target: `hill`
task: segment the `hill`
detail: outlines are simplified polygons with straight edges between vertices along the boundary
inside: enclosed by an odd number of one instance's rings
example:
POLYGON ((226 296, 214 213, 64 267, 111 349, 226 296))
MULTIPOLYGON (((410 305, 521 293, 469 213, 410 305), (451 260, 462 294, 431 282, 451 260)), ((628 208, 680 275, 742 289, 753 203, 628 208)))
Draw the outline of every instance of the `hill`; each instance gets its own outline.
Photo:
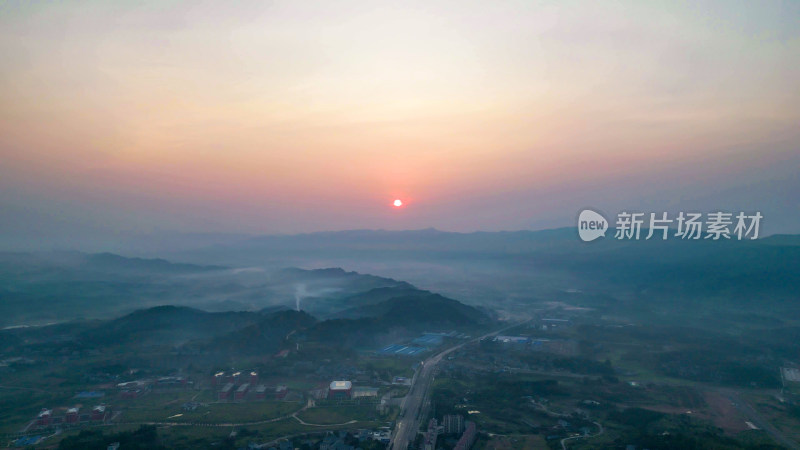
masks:
POLYGON ((290 300, 295 309, 302 309, 317 317, 324 318, 334 316, 342 310, 358 305, 365 293, 375 290, 388 289, 416 289, 408 283, 390 278, 344 270, 338 267, 307 270, 296 268, 288 268, 277 271, 272 274, 269 281, 273 291, 290 300))
POLYGON ((225 267, 173 263, 160 259, 128 258, 110 253, 88 254, 77 252, 51 252, 47 253, 0 253, 0 326, 30 325, 85 318, 108 318, 136 309, 162 304, 176 304, 191 298, 196 304, 222 286, 217 277, 228 272, 225 267))
POLYGON ((347 310, 335 318, 320 322, 306 332, 313 341, 330 342, 335 346, 371 349, 411 337, 423 331, 442 330, 474 330, 491 323, 490 317, 477 309, 457 301, 427 291, 415 290, 416 291, 347 310))
POLYGON ((297 309, 299 303, 312 314, 322 317, 351 306, 346 303, 340 305, 339 300, 371 289, 407 285, 402 281, 335 268, 307 270, 296 268, 271 271, 258 266, 230 268, 218 265, 176 263, 161 259, 130 258, 110 253, 88 254, 77 252, 54 252, 50 253, 0 253, 0 327, 43 324, 81 319, 107 319, 136 310, 159 305, 182 305, 208 311, 255 311, 272 307, 289 307, 297 309))
POLYGON ((117 319, 103 322, 99 325, 80 333, 78 337, 85 342, 100 346, 133 344, 137 346, 156 345, 179 345, 193 340, 206 339, 234 331, 263 320, 262 314, 251 312, 223 312, 213 313, 182 306, 165 305, 136 311, 117 319))
POLYGON ((315 318, 303 311, 284 310, 267 314, 256 322, 240 329, 212 339, 204 344, 200 344, 201 348, 208 351, 237 354, 268 354, 278 351, 293 332, 304 330, 318 322, 315 318))
POLYGON ((473 329, 489 324, 491 319, 480 310, 437 294, 403 286, 395 288, 383 288, 369 291, 356 296, 364 305, 349 309, 333 318, 319 321, 304 311, 280 311, 266 315, 256 323, 211 340, 200 348, 206 351, 215 352, 253 354, 276 351, 292 335, 302 343, 314 342, 317 346, 351 349, 356 348, 374 348, 384 343, 413 336, 422 331, 438 329, 473 329))
POLYGON ((417 287, 431 289, 474 305, 482 305, 512 316, 553 301, 596 309, 605 314, 659 321, 670 315, 670 320, 714 320, 731 308, 780 318, 798 314, 796 287, 800 282, 800 235, 774 235, 753 240, 684 240, 675 237, 645 240, 648 230, 642 229, 642 240, 616 240, 612 228, 605 238, 590 243, 580 242, 575 227, 538 231, 454 233, 431 229, 405 231, 359 230, 286 236, 265 236, 213 249, 214 260, 229 263, 267 257, 275 261, 292 261, 296 265, 311 260, 388 274, 408 281, 417 287))
POLYGON ((363 304, 338 313, 336 318, 356 318, 371 317, 395 325, 410 327, 420 324, 439 326, 472 326, 485 322, 488 318, 485 314, 473 307, 428 291, 404 288, 385 288, 370 291, 356 297, 363 304))
POLYGON ((175 263, 159 258, 153 258, 149 259, 136 257, 132 258, 110 253, 84 254, 81 259, 86 266, 96 270, 111 271, 123 270, 130 271, 139 271, 152 272, 154 271, 172 273, 186 273, 223 270, 228 268, 221 266, 211 266, 180 263, 175 263))

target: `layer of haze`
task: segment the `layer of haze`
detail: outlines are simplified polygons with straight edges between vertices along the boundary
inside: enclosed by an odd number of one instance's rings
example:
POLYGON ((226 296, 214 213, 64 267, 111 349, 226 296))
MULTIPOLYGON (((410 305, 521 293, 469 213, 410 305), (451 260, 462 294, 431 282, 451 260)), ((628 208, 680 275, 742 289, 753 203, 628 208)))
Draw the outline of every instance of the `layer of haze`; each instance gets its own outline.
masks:
POLYGON ((457 231, 523 229, 571 225, 580 207, 656 211, 699 210, 762 211, 767 232, 800 232, 799 171, 800 163, 800 2, 782 2, 447 2, 68 2, 2 1, 0 7, 0 229, 5 244, 34 239, 172 231, 243 233, 281 233, 360 228, 399 229, 433 227, 457 231), (393 199, 401 198, 406 206, 392 209, 393 199))

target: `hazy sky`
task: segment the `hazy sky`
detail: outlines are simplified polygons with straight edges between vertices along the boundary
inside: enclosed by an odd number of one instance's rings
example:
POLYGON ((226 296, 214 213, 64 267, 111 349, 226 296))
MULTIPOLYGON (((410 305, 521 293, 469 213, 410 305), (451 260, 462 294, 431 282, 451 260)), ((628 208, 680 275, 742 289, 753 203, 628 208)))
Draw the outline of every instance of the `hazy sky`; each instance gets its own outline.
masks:
POLYGON ((579 208, 662 210, 717 209, 764 211, 765 230, 800 233, 800 2, 477 2, 421 2, 328 1, 324 2, 0 1, 0 231, 7 238, 70 234, 147 232, 157 230, 264 233, 366 228, 399 229, 433 227, 458 231, 538 228, 571 225, 579 208), (404 209, 390 207, 396 197, 406 201, 404 209))

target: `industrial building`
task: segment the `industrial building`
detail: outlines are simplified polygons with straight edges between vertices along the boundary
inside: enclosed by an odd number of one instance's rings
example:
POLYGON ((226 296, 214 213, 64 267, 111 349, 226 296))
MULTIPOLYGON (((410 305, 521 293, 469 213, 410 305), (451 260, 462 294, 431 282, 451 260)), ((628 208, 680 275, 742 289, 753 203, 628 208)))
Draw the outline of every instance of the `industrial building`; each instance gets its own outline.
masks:
POLYGON ((120 396, 125 399, 134 399, 139 397, 144 394, 144 390, 137 388, 135 389, 125 389, 120 392, 120 396))
POLYGON ((463 434, 459 440, 453 450, 468 450, 471 448, 475 441, 477 433, 476 427, 474 422, 467 422, 465 430, 463 434))
POLYGON ((411 346, 407 345, 394 344, 384 348, 379 351, 380 354, 387 355, 414 356, 429 350, 424 347, 411 346))
POLYGON ((91 409, 90 413, 80 414, 80 406, 71 407, 66 410, 64 416, 53 416, 53 409, 44 408, 38 413, 33 425, 38 428, 48 428, 54 426, 58 427, 62 425, 67 425, 72 426, 88 422, 104 422, 108 419, 111 412, 110 408, 105 405, 96 405, 91 409))
POLYGON ((257 385, 259 376, 258 372, 253 370, 245 372, 238 370, 233 370, 231 371, 222 371, 214 373, 212 377, 212 384, 223 386, 227 383, 233 383, 237 385, 241 383, 249 382, 252 385, 257 385))
POLYGON ((166 377, 160 377, 153 383, 152 388, 159 391, 165 391, 181 389, 185 388, 190 384, 187 378, 178 376, 168 376, 166 377))
POLYGON ((120 390, 120 398, 131 399, 137 398, 148 392, 150 388, 148 382, 141 380, 136 380, 134 381, 125 382, 117 384, 117 386, 120 390))
POLYGON ((399 376, 395 376, 392 381, 393 386, 394 385, 403 385, 410 386, 411 384, 411 379, 406 377, 399 376))
POLYGON ((121 389, 126 389, 145 388, 148 386, 148 382, 144 380, 136 380, 134 381, 125 382, 119 383, 118 382, 117 387, 121 389))
POLYGON ((105 393, 102 391, 82 391, 77 393, 74 397, 74 398, 79 399, 87 399, 100 398, 104 397, 105 393))
POLYGON ((13 442, 14 447, 26 447, 34 445, 40 442, 43 438, 39 434, 34 436, 23 436, 13 442))
POLYGON ((329 388, 328 398, 332 399, 341 398, 350 398, 352 394, 352 382, 348 381, 331 381, 329 388))
POLYGON ((781 370, 782 378, 783 376, 784 381, 795 382, 800 382, 800 369, 796 368, 788 367, 783 367, 781 370))
POLYGON ((65 416, 65 422, 71 424, 78 423, 79 419, 79 409, 78 407, 74 407, 68 409, 65 416))
POLYGON ((92 421, 104 421, 106 417, 107 409, 106 405, 96 405, 92 410, 90 417, 92 421))
POLYGON ((213 375, 212 380, 212 386, 218 386, 222 385, 225 379, 225 372, 218 372, 213 375))
POLYGON ((464 417, 460 415, 445 415, 443 418, 444 433, 451 434, 456 434, 461 435, 465 430, 465 426, 464 417))
POLYGON ((288 387, 284 385, 277 385, 275 391, 275 399, 277 400, 281 400, 285 398, 287 396, 288 392, 288 387))
POLYGON ((250 383, 245 383, 241 385, 240 385, 238 389, 236 391, 234 397, 235 400, 240 401, 245 399, 245 396, 248 392, 250 387, 250 383))
POLYGON ((52 417, 52 410, 44 408, 40 412, 37 417, 37 421, 36 422, 37 426, 45 427, 50 425, 52 417))
POLYGON ((258 384, 260 385, 257 385, 254 391, 254 398, 257 400, 265 400, 266 398, 266 391, 267 387, 263 384, 258 384))
POLYGON ((223 387, 218 393, 218 400, 222 401, 229 400, 231 392, 234 388, 234 384, 232 383, 226 383, 223 387))
POLYGON ((439 334, 423 334, 423 335, 413 340, 412 343, 429 348, 437 347, 443 343, 443 336, 439 334))
POLYGON ((423 439, 422 450, 435 450, 439 431, 438 423, 436 419, 432 418, 429 422, 427 431, 423 435, 423 439))
POLYGON ((353 388, 351 392, 352 398, 373 397, 377 397, 379 389, 372 387, 367 387, 357 387, 353 388))
POLYGON ((568 327, 572 326, 572 321, 568 319, 550 318, 544 318, 540 320, 541 324, 541 329, 545 331, 564 327, 568 327))
POLYGON ((321 383, 314 389, 307 391, 310 397, 317 400, 321 400, 327 398, 329 393, 329 385, 321 383))
POLYGON ((497 336, 493 339, 497 342, 503 343, 518 344, 527 344, 531 342, 531 338, 526 336, 497 336))

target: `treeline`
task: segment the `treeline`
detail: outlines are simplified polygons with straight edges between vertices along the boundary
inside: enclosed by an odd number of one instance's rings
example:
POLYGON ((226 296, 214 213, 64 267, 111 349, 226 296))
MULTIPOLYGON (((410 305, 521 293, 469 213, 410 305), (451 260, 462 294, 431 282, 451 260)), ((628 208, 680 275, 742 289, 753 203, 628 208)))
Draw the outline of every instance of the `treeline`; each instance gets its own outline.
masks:
POLYGON ((756 450, 769 450, 783 448, 772 443, 767 436, 753 436, 750 440, 733 438, 724 435, 722 430, 709 424, 696 420, 686 415, 674 415, 638 408, 627 408, 629 409, 612 411, 607 416, 606 421, 613 422, 622 428, 620 435, 614 442, 614 448, 624 448, 628 445, 633 445, 637 448, 646 448, 652 450, 669 450, 678 449, 697 450, 706 449, 729 450, 741 449, 756 450))
POLYGON ((159 444, 157 432, 155 426, 141 426, 138 430, 121 432, 107 435, 98 430, 82 430, 78 435, 64 438, 60 443, 58 448, 61 450, 106 450, 110 444, 117 442, 120 444, 119 448, 124 449, 139 450, 166 449, 167 447, 159 444))
POLYGON ((671 376, 699 381, 731 385, 773 388, 780 387, 779 368, 765 362, 746 360, 737 360, 732 357, 708 351, 674 351, 660 354, 657 359, 659 369, 664 373, 671 376))
POLYGON ((564 357, 542 352, 533 352, 529 351, 516 354, 514 355, 525 364, 546 370, 552 370, 554 369, 568 371, 572 373, 588 375, 606 375, 611 376, 616 373, 609 360, 599 361, 583 357, 564 357))

